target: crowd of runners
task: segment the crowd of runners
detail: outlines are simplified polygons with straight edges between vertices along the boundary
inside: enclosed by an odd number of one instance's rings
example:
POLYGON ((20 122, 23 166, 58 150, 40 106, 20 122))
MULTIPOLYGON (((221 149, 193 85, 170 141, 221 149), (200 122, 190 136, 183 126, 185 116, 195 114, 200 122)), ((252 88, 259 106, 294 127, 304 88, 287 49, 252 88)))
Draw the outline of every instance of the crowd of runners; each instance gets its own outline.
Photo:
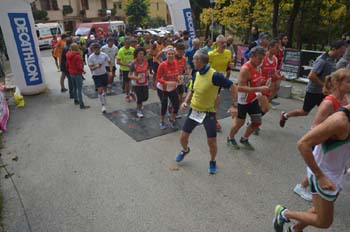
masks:
MULTIPOLYGON (((160 116, 159 129, 163 130, 169 127, 178 128, 179 111, 189 109, 180 136, 181 151, 175 157, 176 162, 182 162, 190 152, 189 137, 194 128, 203 123, 207 135, 210 157, 208 173, 216 174, 217 133, 222 127, 216 119, 216 112, 220 104, 220 94, 223 89, 229 89, 232 96, 232 105, 228 110, 234 121, 227 137, 227 144, 236 149, 245 148, 254 151, 254 147, 248 139, 254 133, 258 134, 263 121, 263 117, 276 104, 275 100, 281 82, 284 78, 280 71, 288 38, 285 33, 272 40, 267 33, 254 34, 248 49, 243 53, 248 61, 241 66, 236 84, 230 80, 231 73, 235 66, 236 54, 232 36, 218 35, 214 41, 207 40, 203 43, 198 38, 190 39, 188 33, 184 31, 169 35, 152 37, 148 34, 125 35, 121 33, 109 33, 106 38, 96 38, 92 35, 87 41, 80 37, 62 36, 61 40, 53 39, 52 46, 57 68, 61 73, 61 92, 67 92, 63 81, 68 78, 68 89, 70 98, 82 109, 90 108, 83 103, 82 88, 84 64, 87 64, 92 74, 102 113, 106 113, 106 94, 111 91, 116 73, 116 64, 120 67, 120 78, 126 103, 136 102, 137 118, 144 118, 143 105, 148 99, 149 91, 156 90, 160 103, 160 116), (243 136, 238 141, 235 134, 246 125, 243 136), (248 114, 250 119, 246 120, 248 114)), ((301 232, 306 227, 328 228, 333 222, 334 203, 342 188, 342 182, 348 168, 350 157, 350 106, 345 95, 350 93, 350 50, 348 38, 342 38, 331 43, 329 50, 317 58, 310 73, 302 108, 287 112, 282 112, 279 125, 284 128, 291 117, 306 116, 317 105, 318 109, 309 131, 298 142, 298 148, 307 166, 304 179, 293 190, 307 201, 312 201, 312 207, 306 212, 293 211, 281 205, 276 205, 273 226, 276 232, 282 232, 285 224, 294 220, 294 224, 288 227, 287 231, 301 232)))

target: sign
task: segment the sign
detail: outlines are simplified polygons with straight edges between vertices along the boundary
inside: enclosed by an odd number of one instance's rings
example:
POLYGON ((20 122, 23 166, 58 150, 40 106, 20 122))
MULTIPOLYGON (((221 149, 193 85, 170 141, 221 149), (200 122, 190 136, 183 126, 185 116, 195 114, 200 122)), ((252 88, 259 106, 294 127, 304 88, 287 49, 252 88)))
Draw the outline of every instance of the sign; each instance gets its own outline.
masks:
POLYGON ((194 22, 192 16, 192 12, 189 0, 166 0, 171 18, 172 23, 174 26, 174 31, 182 31, 186 30, 188 31, 191 38, 195 38, 195 29, 194 22))
POLYGON ((38 40, 36 36, 35 26, 30 3, 33 0, 0 0, 0 23, 3 33, 10 61, 14 84, 19 87, 20 91, 25 95, 37 94, 45 91, 46 87, 45 80, 43 76, 42 68, 39 55, 40 53, 38 40))
POLYGON ((239 68, 246 62, 247 62, 247 61, 244 56, 244 52, 248 47, 248 45, 237 45, 237 54, 236 67, 239 68))
POLYGON ((22 68, 25 72, 24 73, 24 77, 27 85, 30 86, 39 84, 43 83, 39 65, 39 62, 35 46, 33 35, 31 30, 29 21, 28 14, 24 13, 8 13, 9 18, 13 34, 13 37, 16 42, 17 50, 21 63, 22 68))
POLYGON ((308 78, 308 76, 312 68, 315 61, 323 52, 318 51, 302 50, 301 51, 301 62, 300 73, 300 77, 304 78, 308 78))
POLYGON ((287 80, 297 79, 299 77, 300 59, 300 51, 296 50, 288 49, 286 49, 285 48, 283 61, 281 69, 281 74, 285 76, 287 80))

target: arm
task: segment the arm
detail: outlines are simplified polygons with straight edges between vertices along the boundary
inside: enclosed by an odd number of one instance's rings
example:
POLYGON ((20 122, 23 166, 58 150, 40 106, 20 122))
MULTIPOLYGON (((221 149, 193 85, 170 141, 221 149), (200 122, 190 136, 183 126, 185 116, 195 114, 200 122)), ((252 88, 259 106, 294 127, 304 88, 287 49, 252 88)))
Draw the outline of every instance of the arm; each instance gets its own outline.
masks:
POLYGON ((161 63, 158 68, 157 72, 156 81, 160 83, 161 84, 165 84, 167 83, 163 80, 162 76, 163 76, 164 67, 163 69, 164 63, 161 63))
POLYGON ((193 92, 191 91, 189 91, 183 103, 182 103, 180 107, 183 112, 187 107, 191 100, 193 95, 193 92))
POLYGON ((313 71, 312 70, 309 74, 308 79, 318 85, 323 86, 324 84, 324 82, 320 80, 317 74, 313 71))
POLYGON ((250 72, 248 68, 246 67, 242 67, 238 78, 238 92, 244 92, 248 93, 253 92, 265 92, 269 90, 269 87, 265 86, 255 87, 249 87, 247 84, 250 78, 250 72))
POLYGON ((334 112, 334 110, 332 102, 328 100, 324 100, 320 105, 318 108, 316 115, 312 124, 312 128, 316 127, 317 125, 321 123, 334 112))

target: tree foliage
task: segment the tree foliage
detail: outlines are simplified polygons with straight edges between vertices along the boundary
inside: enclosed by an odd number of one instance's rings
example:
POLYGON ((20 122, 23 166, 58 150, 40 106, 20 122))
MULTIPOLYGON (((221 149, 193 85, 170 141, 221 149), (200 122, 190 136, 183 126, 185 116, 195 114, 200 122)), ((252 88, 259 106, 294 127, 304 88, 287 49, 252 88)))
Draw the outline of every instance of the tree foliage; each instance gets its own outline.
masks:
MULTIPOLYGON (((214 11, 214 19, 215 23, 233 28, 235 33, 244 41, 249 37, 250 27, 256 26, 262 31, 267 32, 275 36, 281 32, 286 32, 290 36, 294 46, 301 47, 305 45, 310 48, 316 46, 316 44, 325 45, 335 38, 339 38, 342 33, 350 33, 350 5, 348 0, 234 0, 230 1, 224 0, 216 0, 214 11), (276 12, 276 3, 279 9, 276 12), (273 21, 274 11, 275 13, 275 18, 273 21)), ((211 7, 203 7, 200 17, 201 22, 205 25, 211 25, 211 7)))
POLYGON ((126 15, 128 16, 128 20, 129 24, 134 26, 135 27, 142 27, 146 25, 147 23, 150 4, 148 0, 129 0, 129 1, 126 6, 126 15))

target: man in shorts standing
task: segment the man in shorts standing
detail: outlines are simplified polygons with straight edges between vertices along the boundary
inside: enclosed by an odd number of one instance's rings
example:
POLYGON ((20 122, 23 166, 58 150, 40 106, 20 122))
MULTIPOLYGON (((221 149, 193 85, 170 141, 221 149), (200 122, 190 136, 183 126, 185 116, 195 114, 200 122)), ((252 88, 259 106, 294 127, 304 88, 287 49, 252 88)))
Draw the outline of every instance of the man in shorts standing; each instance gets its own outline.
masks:
POLYGON ((303 116, 307 116, 312 109, 317 105, 318 106, 322 101, 324 97, 322 90, 324 83, 325 77, 330 74, 336 70, 336 60, 342 57, 347 47, 347 43, 342 40, 337 40, 331 44, 331 50, 325 53, 318 57, 314 64, 312 69, 308 76, 309 80, 306 90, 303 107, 302 109, 298 109, 288 112, 282 111, 279 124, 283 128, 288 118, 293 117, 303 116))
POLYGON ((118 47, 114 45, 115 41, 113 37, 109 37, 108 39, 107 37, 107 44, 103 46, 102 45, 101 51, 109 56, 112 65, 110 66, 106 66, 106 70, 107 72, 111 72, 112 74, 109 79, 108 82, 108 91, 111 91, 112 85, 114 80, 116 69, 115 62, 115 58, 118 53, 118 47))
POLYGON ((89 56, 88 60, 88 64, 93 76, 92 76, 96 87, 98 90, 98 98, 100 102, 101 106, 101 112, 106 114, 105 101, 106 90, 108 83, 108 75, 112 75, 110 71, 107 75, 106 66, 111 66, 111 61, 107 54, 104 53, 100 51, 100 45, 97 43, 91 44, 91 48, 94 52, 89 56))
POLYGON ((118 52, 117 58, 117 62, 120 66, 120 70, 122 71, 123 85, 124 90, 126 95, 124 99, 128 102, 130 102, 132 97, 135 98, 135 96, 130 94, 131 90, 131 84, 130 86, 131 81, 128 76, 130 68, 131 65, 134 60, 134 54, 135 48, 131 47, 130 44, 130 38, 125 38, 124 45, 118 52))

